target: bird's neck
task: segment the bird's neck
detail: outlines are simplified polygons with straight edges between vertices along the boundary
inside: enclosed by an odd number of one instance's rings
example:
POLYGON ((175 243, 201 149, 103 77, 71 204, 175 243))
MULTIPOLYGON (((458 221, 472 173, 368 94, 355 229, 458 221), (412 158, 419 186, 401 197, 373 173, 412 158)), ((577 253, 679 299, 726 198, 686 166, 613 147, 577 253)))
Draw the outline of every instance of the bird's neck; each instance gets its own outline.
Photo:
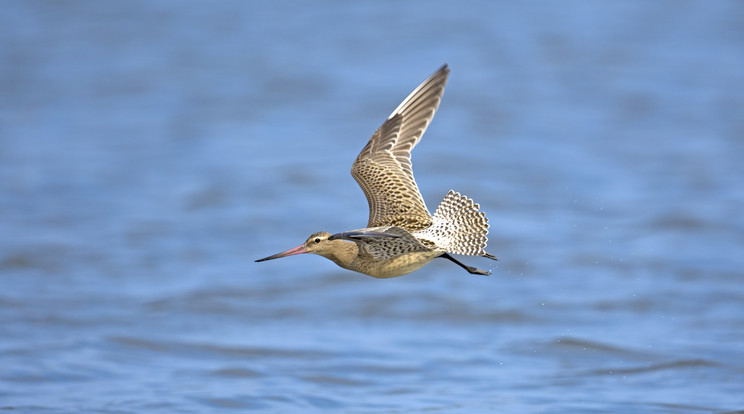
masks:
POLYGON ((334 247, 331 251, 325 252, 321 255, 331 260, 341 267, 352 270, 356 270, 355 266, 359 251, 356 243, 343 240, 334 240, 334 247))

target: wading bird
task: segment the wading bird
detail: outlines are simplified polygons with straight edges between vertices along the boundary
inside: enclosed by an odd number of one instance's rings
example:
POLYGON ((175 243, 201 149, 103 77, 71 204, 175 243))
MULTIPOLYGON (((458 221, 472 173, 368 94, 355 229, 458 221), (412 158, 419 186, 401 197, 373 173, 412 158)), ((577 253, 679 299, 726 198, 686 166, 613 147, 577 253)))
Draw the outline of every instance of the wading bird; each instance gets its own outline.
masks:
POLYGON ((404 275, 419 269, 437 257, 446 258, 473 274, 486 275, 491 273, 461 263, 449 254, 480 256, 498 260, 484 250, 487 242, 488 220, 471 199, 450 190, 432 215, 428 211, 413 176, 411 160, 411 151, 421 138, 439 106, 449 72, 446 63, 416 88, 393 112, 372 136, 352 165, 351 173, 365 194, 369 205, 369 218, 367 228, 332 234, 325 232, 314 233, 300 246, 255 261, 259 262, 304 253, 313 253, 328 258, 341 267, 378 278, 388 278, 404 275))

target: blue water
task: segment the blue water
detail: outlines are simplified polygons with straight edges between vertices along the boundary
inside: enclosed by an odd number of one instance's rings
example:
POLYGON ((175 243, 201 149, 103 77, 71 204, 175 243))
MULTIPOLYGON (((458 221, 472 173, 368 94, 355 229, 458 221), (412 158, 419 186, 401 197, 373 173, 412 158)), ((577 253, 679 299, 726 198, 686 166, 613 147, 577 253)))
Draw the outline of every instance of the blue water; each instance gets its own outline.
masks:
POLYGON ((195 413, 224 411, 384 413, 436 412, 725 413, 744 408, 744 2, 625 1, 621 2, 260 2, 3 2, 0 25, 0 406, 11 413, 195 413), (367 222, 367 204, 348 169, 370 135, 408 92, 446 61, 452 70, 440 111, 412 157, 417 180, 430 209, 452 188, 477 200, 491 221, 489 249, 500 261, 463 257, 465 263, 492 270, 492 277, 471 276, 444 259, 402 278, 378 280, 344 270, 321 257, 306 255, 258 264, 252 260, 298 245, 312 232, 362 228, 367 222))

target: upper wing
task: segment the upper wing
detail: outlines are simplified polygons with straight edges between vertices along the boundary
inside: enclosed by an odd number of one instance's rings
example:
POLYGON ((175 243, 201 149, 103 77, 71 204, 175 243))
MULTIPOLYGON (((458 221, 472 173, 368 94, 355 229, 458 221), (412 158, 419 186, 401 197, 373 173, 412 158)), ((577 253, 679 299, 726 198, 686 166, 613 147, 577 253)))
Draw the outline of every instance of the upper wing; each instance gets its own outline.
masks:
POLYGON ((387 227, 369 228, 339 233, 329 236, 329 240, 340 239, 348 240, 356 243, 361 252, 368 254, 377 259, 390 259, 411 252, 417 252, 430 251, 430 249, 408 231, 400 227, 392 226, 387 227))
POLYGON ((449 72, 446 64, 416 88, 392 113, 374 134, 358 156, 351 169, 351 173, 362 189, 368 201, 370 211, 368 227, 391 226, 400 226, 412 232, 428 227, 431 223, 431 216, 418 189, 413 175, 410 157, 411 151, 421 138, 439 106, 449 72))

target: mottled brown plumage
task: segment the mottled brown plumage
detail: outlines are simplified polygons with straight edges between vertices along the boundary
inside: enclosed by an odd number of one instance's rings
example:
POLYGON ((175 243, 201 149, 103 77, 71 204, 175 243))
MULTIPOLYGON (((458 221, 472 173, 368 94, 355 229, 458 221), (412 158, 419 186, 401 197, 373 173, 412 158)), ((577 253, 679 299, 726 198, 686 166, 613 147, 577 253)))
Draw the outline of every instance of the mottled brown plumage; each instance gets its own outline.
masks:
POLYGON ((410 159, 412 150, 419 141, 432 119, 439 105, 450 70, 445 65, 420 85, 393 111, 385 122, 380 126, 360 153, 352 166, 351 173, 366 195, 370 210, 368 227, 391 225, 400 226, 411 231, 421 230, 431 226, 431 216, 419 191, 414 178, 410 159))
POLYGON ((486 275, 490 273, 461 263, 448 254, 476 255, 496 259, 484 250, 487 243, 488 221, 477 204, 468 198, 450 190, 432 216, 426 206, 414 179, 411 162, 411 151, 420 140, 439 106, 449 72, 446 64, 416 88, 391 114, 372 136, 352 165, 351 173, 365 194, 369 205, 368 228, 335 234, 323 232, 312 234, 303 245, 259 260, 263 261, 303 253, 314 253, 330 259, 341 267, 379 278, 395 277, 417 270, 438 256, 449 259, 471 273, 486 275))

